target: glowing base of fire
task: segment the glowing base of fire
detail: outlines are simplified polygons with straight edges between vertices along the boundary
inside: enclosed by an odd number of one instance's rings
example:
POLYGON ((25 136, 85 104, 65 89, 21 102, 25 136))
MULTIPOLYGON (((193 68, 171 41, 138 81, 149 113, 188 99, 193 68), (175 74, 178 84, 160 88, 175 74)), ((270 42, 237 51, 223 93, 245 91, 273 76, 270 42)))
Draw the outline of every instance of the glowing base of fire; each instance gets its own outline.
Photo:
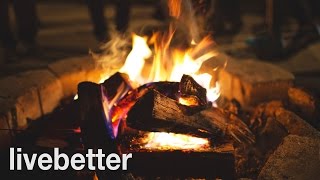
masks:
POLYGON ((210 144, 208 139, 195 137, 188 135, 171 133, 161 132, 149 132, 142 140, 142 141, 145 145, 144 144, 144 148, 152 150, 202 150, 210 148, 210 144))

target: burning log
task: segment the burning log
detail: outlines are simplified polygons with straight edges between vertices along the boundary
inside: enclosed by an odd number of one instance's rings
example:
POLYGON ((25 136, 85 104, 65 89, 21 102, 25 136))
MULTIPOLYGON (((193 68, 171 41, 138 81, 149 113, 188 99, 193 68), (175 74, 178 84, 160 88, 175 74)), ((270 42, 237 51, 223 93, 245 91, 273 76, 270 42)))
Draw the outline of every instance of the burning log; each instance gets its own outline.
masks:
MULTIPOLYGON (((116 81, 106 81, 103 85, 90 82, 83 82, 78 85, 78 90, 80 109, 81 116, 80 121, 81 134, 85 149, 93 149, 94 153, 99 149, 103 149, 105 153, 111 153, 118 152, 117 145, 115 139, 117 135, 118 131, 118 127, 120 122, 112 122, 112 118, 111 118, 109 113, 115 102, 128 91, 129 86, 123 81, 118 81, 115 79, 120 78, 120 74, 116 74, 116 75, 109 79, 116 81), (111 88, 106 89, 105 86, 107 86, 114 83, 114 82, 119 86, 114 88, 118 91, 116 93, 112 93, 111 88)), ((122 173, 107 170, 105 171, 97 171, 96 172, 100 180, 101 179, 120 179, 122 173)), ((94 165, 97 166, 98 162, 94 160, 94 165)))
POLYGON ((106 115, 102 112, 104 112, 102 104, 102 99, 103 89, 101 85, 95 83, 89 82, 83 82, 78 85, 78 89, 80 109, 81 116, 80 121, 81 119, 80 126, 82 135, 85 146, 89 148, 103 147, 107 144, 113 141, 112 138, 113 133, 110 133, 111 130, 109 126, 106 126, 106 115))
MULTIPOLYGON (((156 90, 162 92, 167 96, 172 98, 176 98, 178 91, 179 87, 179 83, 175 82, 156 82, 152 83, 146 84, 130 91, 122 98, 119 101, 116 106, 114 106, 111 113, 110 113, 112 118, 113 116, 113 121, 120 121, 126 116, 128 112, 137 101, 139 99, 146 94, 152 90, 156 90)), ((126 126, 122 126, 118 131, 124 131, 121 128, 126 128, 126 126)))
POLYGON ((197 135, 210 134, 214 134, 216 135, 220 133, 219 129, 215 127, 211 127, 211 124, 206 123, 206 120, 202 121, 201 117, 193 116, 188 116, 184 114, 181 110, 179 106, 181 106, 178 102, 162 94, 155 90, 152 90, 140 98, 131 109, 128 113, 127 120, 127 125, 133 128, 148 131, 170 132, 181 133, 193 134, 197 135))
POLYGON ((109 100, 114 99, 116 98, 114 97, 120 94, 123 96, 125 94, 120 92, 119 91, 122 86, 122 91, 126 91, 125 93, 131 89, 133 89, 132 88, 129 82, 129 78, 127 74, 117 72, 117 73, 114 74, 109 78, 102 83, 102 84, 104 87, 109 100))
MULTIPOLYGON (((150 131, 169 132, 190 134, 208 137, 222 136, 225 132, 239 141, 242 139, 246 140, 250 142, 254 141, 254 137, 250 131, 242 121, 236 118, 233 122, 228 120, 223 112, 216 108, 211 107, 192 115, 185 114, 181 108, 183 106, 176 101, 163 95, 157 91, 153 90, 141 97, 135 104, 128 113, 127 118, 127 125, 134 128, 146 131, 150 131)), ((186 105, 184 108, 188 108, 186 105)))
POLYGON ((192 77, 187 75, 183 75, 183 77, 182 77, 179 85, 179 89, 181 94, 181 97, 184 98, 196 97, 200 100, 199 105, 206 105, 207 103, 207 92, 205 88, 204 88, 195 81, 192 77))

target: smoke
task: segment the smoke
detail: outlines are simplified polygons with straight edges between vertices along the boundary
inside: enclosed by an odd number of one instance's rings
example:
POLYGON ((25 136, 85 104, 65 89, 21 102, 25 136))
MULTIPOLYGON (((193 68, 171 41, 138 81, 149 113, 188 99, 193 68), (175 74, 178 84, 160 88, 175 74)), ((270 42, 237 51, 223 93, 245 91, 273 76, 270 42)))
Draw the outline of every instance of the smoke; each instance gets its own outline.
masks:
POLYGON ((107 71, 111 72, 120 68, 123 64, 127 56, 130 51, 131 41, 131 37, 125 34, 120 34, 115 31, 111 31, 110 33, 112 38, 111 39, 111 40, 106 43, 101 45, 100 48, 101 52, 94 52, 90 50, 89 53, 92 57, 97 63, 96 63, 98 67, 96 68, 101 68, 106 70, 107 71))
POLYGON ((201 13, 196 12, 200 5, 202 4, 197 3, 193 3, 198 1, 188 0, 168 0, 169 15, 176 20, 175 25, 178 30, 182 30, 183 31, 187 30, 189 35, 191 39, 192 40, 197 43, 201 41, 202 37, 200 36, 202 35, 204 31, 205 15, 201 13))

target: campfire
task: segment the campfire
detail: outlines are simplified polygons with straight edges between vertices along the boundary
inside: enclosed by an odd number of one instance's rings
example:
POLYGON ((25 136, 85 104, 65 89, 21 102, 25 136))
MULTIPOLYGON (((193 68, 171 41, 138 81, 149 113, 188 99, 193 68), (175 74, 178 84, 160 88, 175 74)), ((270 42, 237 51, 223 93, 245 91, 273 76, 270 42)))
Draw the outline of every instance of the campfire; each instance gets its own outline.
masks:
MULTIPOLYGON (((144 177, 175 177, 212 178, 233 179, 237 177, 249 177, 256 178, 263 165, 272 152, 291 131, 287 121, 278 115, 284 112, 285 116, 289 116, 283 102, 276 101, 265 104, 261 104, 255 108, 243 109, 240 104, 247 103, 264 102, 277 99, 285 100, 277 97, 287 96, 287 90, 292 86, 292 81, 277 82, 271 85, 278 89, 279 94, 270 95, 269 99, 260 96, 268 91, 268 84, 259 83, 253 85, 249 83, 242 85, 239 79, 235 80, 235 90, 227 83, 233 83, 232 77, 226 77, 227 82, 218 81, 217 73, 227 67, 228 61, 221 62, 216 66, 209 69, 203 64, 217 59, 218 52, 213 39, 202 31, 196 24, 190 4, 179 1, 169 0, 169 13, 171 17, 170 25, 162 31, 156 31, 151 35, 144 35, 132 33, 132 40, 131 51, 126 54, 125 60, 117 72, 110 76, 101 78, 98 84, 91 82, 81 82, 78 86, 78 99, 80 106, 81 122, 80 124, 84 147, 94 149, 102 149, 107 152, 126 153, 135 153, 127 172, 144 177), (221 96, 221 83, 226 84, 230 87, 226 93, 227 98, 221 96), (237 100, 232 99, 235 94, 240 96, 237 100)), ((113 52, 113 58, 124 54, 117 46, 117 42, 112 41, 107 45, 113 52)), ((110 177, 119 178, 124 172, 113 173, 97 172, 98 178, 110 177)), ((260 76, 269 76, 269 69, 260 76)), ((280 71, 283 76, 288 74, 280 71)), ((290 74, 287 79, 292 79, 290 74)))
MULTIPOLYGON (((20 172, 10 171, 13 175, 22 177, 39 175, 48 178, 64 177, 68 179, 161 179, 280 179, 314 179, 319 176, 319 147, 320 107, 320 99, 305 89, 297 87, 293 74, 272 64, 256 60, 235 59, 218 51, 213 37, 198 24, 197 9, 193 9, 195 1, 168 0, 170 18, 168 22, 150 29, 144 27, 129 35, 116 35, 104 47, 106 51, 100 54, 92 53, 93 58, 73 58, 51 63, 45 69, 3 79, 4 84, 15 82, 14 93, 6 93, 2 99, 5 109, 0 118, 2 128, 12 128, 2 130, 0 141, 15 140, 12 145, 18 148, 10 148, 10 155, 2 153, 10 162, 10 167, 22 168, 20 172), (70 169, 57 171, 55 165, 48 172, 38 168, 31 172, 30 167, 36 165, 41 156, 34 160, 34 154, 52 153, 51 148, 67 155, 74 154, 70 159, 70 169), (76 158, 83 153, 88 161, 81 164, 76 158), (107 163, 117 166, 123 163, 123 169, 110 169, 107 163), (107 169, 100 168, 102 161, 106 161, 107 169), (116 156, 126 160, 117 162, 116 156)), ((54 154, 58 159, 51 164, 61 165, 59 157, 54 154)))
POLYGON ((217 70, 224 67, 218 67, 204 71, 202 67, 204 62, 212 60, 217 54, 214 41, 208 36, 200 39, 200 34, 195 34, 195 27, 185 23, 190 21, 184 21, 186 16, 181 14, 184 10, 180 1, 169 1, 169 10, 173 20, 166 31, 156 32, 150 37, 132 34, 132 49, 126 58, 125 62, 118 72, 97 84, 90 82, 81 82, 78 87, 78 96, 82 114, 81 129, 84 139, 84 143, 87 148, 102 148, 107 151, 143 153, 147 153, 149 155, 136 156, 132 166, 136 173, 146 168, 151 172, 160 175, 170 172, 169 163, 158 159, 156 163, 161 170, 160 174, 147 167, 141 167, 141 163, 134 163, 139 159, 143 162, 159 153, 168 161, 174 152, 181 152, 177 156, 179 167, 173 167, 178 172, 183 172, 186 176, 185 170, 197 165, 202 167, 201 174, 210 177, 231 177, 235 175, 233 142, 244 143, 251 143, 255 141, 254 136, 246 125, 240 119, 228 117, 223 109, 218 108, 216 102, 220 95, 220 86, 214 77, 217 70), (187 38, 183 41, 178 41, 174 38, 178 32, 178 26, 181 22, 186 27, 191 38, 187 38), (212 173, 212 169, 198 163, 190 165, 192 161, 202 160, 205 154, 205 161, 211 160, 212 166, 220 166, 219 171, 212 173), (188 157, 189 153, 195 153, 189 162, 183 159, 188 157))

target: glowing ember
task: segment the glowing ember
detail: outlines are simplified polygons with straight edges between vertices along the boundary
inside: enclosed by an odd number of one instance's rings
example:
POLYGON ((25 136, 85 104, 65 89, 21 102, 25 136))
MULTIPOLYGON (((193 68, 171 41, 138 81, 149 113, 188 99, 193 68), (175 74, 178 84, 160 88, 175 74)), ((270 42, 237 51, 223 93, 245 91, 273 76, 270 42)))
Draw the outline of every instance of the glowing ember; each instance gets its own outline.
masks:
POLYGON ((147 137, 144 138, 144 143, 146 143, 144 146, 145 148, 155 150, 197 150, 209 148, 209 142, 208 140, 204 138, 200 138, 187 135, 170 133, 158 132, 147 133, 147 137))
POLYGON ((182 97, 184 98, 180 97, 179 99, 179 103, 183 105, 190 106, 198 106, 199 104, 199 100, 194 98, 190 98, 182 97))

